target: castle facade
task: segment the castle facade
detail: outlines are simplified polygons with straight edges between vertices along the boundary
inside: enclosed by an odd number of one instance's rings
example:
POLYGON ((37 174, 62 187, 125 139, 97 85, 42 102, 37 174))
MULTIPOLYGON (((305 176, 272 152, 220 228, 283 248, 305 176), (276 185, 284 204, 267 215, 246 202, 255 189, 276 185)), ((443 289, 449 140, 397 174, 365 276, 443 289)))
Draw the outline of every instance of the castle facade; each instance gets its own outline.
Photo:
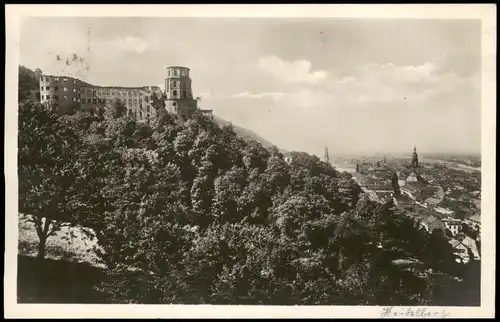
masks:
POLYGON ((158 117, 160 111, 155 103, 160 102, 160 108, 169 113, 177 115, 184 120, 188 119, 196 110, 211 117, 213 111, 199 109, 198 100, 193 97, 189 68, 178 66, 166 67, 165 89, 163 90, 158 86, 125 87, 115 86, 101 86, 93 85, 72 77, 66 76, 42 75, 40 79, 40 100, 42 104, 48 104, 54 107, 60 113, 69 113, 77 109, 94 113, 117 100, 127 108, 127 115, 135 118, 139 121, 148 123, 158 117))

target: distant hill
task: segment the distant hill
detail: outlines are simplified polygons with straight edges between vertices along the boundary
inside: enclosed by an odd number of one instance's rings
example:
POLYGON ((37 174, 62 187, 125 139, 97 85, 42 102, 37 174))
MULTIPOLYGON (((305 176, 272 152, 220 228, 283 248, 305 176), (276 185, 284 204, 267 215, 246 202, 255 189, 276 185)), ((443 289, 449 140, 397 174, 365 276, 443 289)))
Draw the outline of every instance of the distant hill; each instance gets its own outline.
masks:
MULTIPOLYGON (((232 125, 235 132, 236 133, 240 136, 247 140, 254 140, 260 143, 264 148, 268 148, 276 145, 266 140, 255 133, 245 128, 238 126, 233 123, 232 125)), ((232 123, 228 121, 214 115, 214 119, 215 121, 219 126, 223 126, 232 123)), ((288 152, 278 147, 279 151, 282 153, 286 153, 288 152)))

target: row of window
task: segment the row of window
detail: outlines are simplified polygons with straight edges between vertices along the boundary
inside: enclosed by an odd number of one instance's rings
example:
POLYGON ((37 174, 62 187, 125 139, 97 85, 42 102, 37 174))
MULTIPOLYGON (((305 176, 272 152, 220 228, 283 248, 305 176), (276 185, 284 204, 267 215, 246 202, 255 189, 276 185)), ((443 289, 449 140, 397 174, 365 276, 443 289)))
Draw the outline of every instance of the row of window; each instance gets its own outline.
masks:
MULTIPOLYGON (((104 104, 107 102, 111 102, 112 100, 113 99, 97 98, 82 98, 82 103, 85 104, 104 104)), ((128 99, 128 103, 131 104, 143 103, 142 102, 142 101, 137 99, 128 99)), ((127 99, 120 99, 118 98, 117 100, 124 103, 127 103, 127 99)))
MULTIPOLYGON (((144 116, 142 111, 137 111, 132 109, 128 109, 128 115, 132 117, 137 117, 141 120, 145 119, 142 117, 144 116)), ((148 122, 151 117, 151 115, 148 110, 147 114, 146 112, 145 114, 147 121, 148 119, 148 122)), ((95 109, 90 109, 89 112, 93 115, 95 115, 96 111, 95 109)), ((102 114, 102 109, 101 112, 102 114)))
MULTIPOLYGON (((86 94, 90 96, 102 95, 107 96, 119 95, 126 96, 140 96, 138 92, 136 91, 131 92, 125 91, 102 90, 83 89, 82 94, 86 94)), ((63 91, 81 92, 80 91, 80 90, 76 88, 72 88, 63 87, 63 91)), ((49 91, 51 88, 51 86, 41 86, 41 90, 43 91, 44 90, 49 91)), ((54 86, 54 91, 58 91, 59 87, 58 86, 54 86)), ((146 100, 146 102, 151 95, 147 96, 145 96, 146 100)))
MULTIPOLYGON (((59 95, 52 95, 54 96, 46 95, 41 95, 41 99, 43 100, 47 100, 47 101, 52 99, 58 101, 59 99, 59 95)), ((80 99, 76 97, 72 97, 72 101, 75 102, 80 102, 80 99)), ((63 96, 63 99, 68 99, 68 96, 63 96)))
MULTIPOLYGON (((182 97, 187 98, 188 96, 188 92, 186 91, 182 91, 182 95, 183 93, 182 97)), ((173 96, 177 96, 178 95, 178 91, 177 90, 173 90, 172 93, 173 96)))
POLYGON ((105 96, 111 96, 115 95, 128 96, 140 96, 140 94, 137 90, 131 91, 114 90, 110 89, 97 89, 99 90, 91 89, 84 89, 86 88, 82 89, 82 93, 85 94, 94 96, 98 95, 105 96))
MULTIPOLYGON (((75 92, 79 92, 79 90, 75 88, 71 89, 72 88, 63 87, 63 91, 71 91, 77 93, 75 92)), ((48 91, 50 90, 50 86, 41 86, 41 90, 45 90, 48 91)), ((59 89, 59 87, 58 86, 54 86, 54 91, 58 91, 59 89)))
MULTIPOLYGON (((167 90, 169 90, 171 88, 178 88, 180 87, 180 83, 178 82, 167 82, 167 90)), ((184 84, 185 86, 183 87, 188 87, 188 84, 184 84)))
MULTIPOLYGON (((106 104, 106 102, 110 102, 113 100, 109 99, 107 100, 103 98, 82 98, 81 100, 82 104, 106 104)), ((41 99, 44 100, 50 100, 51 98, 55 100, 59 100, 59 95, 41 95, 41 99)), ((128 99, 128 103, 130 104, 134 104, 141 103, 141 101, 136 99, 128 99)), ((80 102, 80 98, 74 97, 72 97, 73 102, 80 102)), ((64 100, 68 98, 68 96, 63 96, 64 100)), ((123 103, 127 103, 127 99, 123 100, 123 103)), ((117 100, 121 101, 120 99, 117 100)))
POLYGON ((169 91, 173 89, 189 90, 190 88, 190 84, 185 83, 173 82, 166 82, 166 90, 169 91))
POLYGON ((168 70, 168 76, 172 76, 176 77, 179 76, 179 72, 180 73, 180 76, 188 76, 188 71, 183 69, 179 70, 175 70, 176 69, 172 70, 168 70))
MULTIPOLYGON (((50 77, 43 76, 40 78, 42 82, 45 81, 47 82, 50 81, 50 77)), ((60 82, 60 78, 58 77, 54 77, 54 80, 58 82, 59 80, 60 82)), ((64 77, 63 80, 64 82, 68 82, 69 80, 68 78, 64 77)), ((77 82, 77 80, 72 80, 73 84, 76 84, 77 82)))

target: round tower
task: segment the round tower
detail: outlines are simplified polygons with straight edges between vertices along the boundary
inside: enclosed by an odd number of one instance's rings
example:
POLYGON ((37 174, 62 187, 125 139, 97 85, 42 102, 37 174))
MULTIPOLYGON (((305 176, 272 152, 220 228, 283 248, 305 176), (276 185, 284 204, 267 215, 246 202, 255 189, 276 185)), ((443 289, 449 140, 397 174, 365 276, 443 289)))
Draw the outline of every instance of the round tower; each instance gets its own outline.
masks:
POLYGON ((166 68, 165 91, 166 109, 171 113, 177 114, 185 118, 189 117, 197 108, 197 101, 193 97, 190 74, 190 68, 179 66, 171 66, 166 68))

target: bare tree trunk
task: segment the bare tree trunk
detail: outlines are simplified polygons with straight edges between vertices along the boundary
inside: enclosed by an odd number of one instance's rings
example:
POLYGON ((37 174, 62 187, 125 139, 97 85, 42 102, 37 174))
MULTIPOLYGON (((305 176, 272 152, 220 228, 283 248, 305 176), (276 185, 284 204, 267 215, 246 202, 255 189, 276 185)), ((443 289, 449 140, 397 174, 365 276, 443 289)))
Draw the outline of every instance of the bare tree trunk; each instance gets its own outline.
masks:
POLYGON ((38 251, 37 258, 41 260, 45 258, 46 252, 45 247, 46 249, 46 242, 47 238, 43 236, 40 236, 39 241, 38 251))
POLYGON ((46 241, 48 237, 49 233, 49 229, 51 222, 51 220, 47 218, 46 217, 44 222, 43 218, 40 218, 35 222, 37 234, 39 238, 39 242, 37 258, 40 259, 44 259, 46 255, 46 241))

